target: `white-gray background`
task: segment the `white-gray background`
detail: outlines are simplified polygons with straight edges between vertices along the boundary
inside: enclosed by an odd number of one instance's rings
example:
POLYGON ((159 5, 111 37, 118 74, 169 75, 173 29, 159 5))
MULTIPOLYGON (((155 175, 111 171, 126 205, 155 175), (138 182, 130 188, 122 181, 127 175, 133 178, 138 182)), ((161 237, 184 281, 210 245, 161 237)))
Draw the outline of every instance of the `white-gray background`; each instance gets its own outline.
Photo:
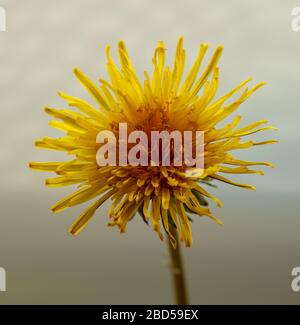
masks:
POLYGON ((257 186, 256 193, 221 185, 216 192, 225 205, 222 209, 212 209, 225 222, 222 228, 208 220, 197 218, 193 224, 194 244, 191 249, 184 249, 191 302, 196 304, 205 303, 300 303, 300 294, 291 291, 291 268, 300 265, 299 173, 300 109, 300 34, 291 30, 291 9, 300 5, 300 1, 267 0, 263 1, 121 0, 7 0, 0 3, 7 11, 7 32, 0 32, 0 118, 1 155, 0 202, 0 265, 7 270, 7 293, 0 292, 0 303, 90 303, 94 304, 135 303, 171 303, 171 287, 166 261, 165 243, 160 242, 152 230, 138 218, 130 223, 126 234, 120 235, 116 229, 107 229, 107 207, 103 207, 80 236, 73 239, 66 230, 82 208, 78 208, 53 216, 48 207, 72 189, 46 189, 42 183, 46 175, 34 172, 27 168, 28 161, 45 161, 57 158, 54 153, 36 150, 33 146, 34 138, 58 134, 47 126, 48 117, 41 110, 46 104, 63 108, 63 102, 55 95, 58 89, 86 99, 86 94, 72 75, 72 69, 78 66, 95 80, 101 75, 106 77, 104 47, 109 42, 115 51, 117 40, 124 39, 140 76, 145 68, 151 69, 151 58, 157 40, 165 40, 171 62, 178 35, 184 35, 188 66, 193 62, 200 42, 210 42, 213 47, 224 43, 225 49, 220 65, 221 73, 220 94, 250 75, 257 81, 265 80, 269 83, 241 108, 245 123, 266 118, 280 128, 280 132, 264 134, 256 139, 278 138, 279 145, 255 149, 240 154, 244 159, 273 161, 277 169, 268 169, 264 177, 251 175, 242 179, 257 186))

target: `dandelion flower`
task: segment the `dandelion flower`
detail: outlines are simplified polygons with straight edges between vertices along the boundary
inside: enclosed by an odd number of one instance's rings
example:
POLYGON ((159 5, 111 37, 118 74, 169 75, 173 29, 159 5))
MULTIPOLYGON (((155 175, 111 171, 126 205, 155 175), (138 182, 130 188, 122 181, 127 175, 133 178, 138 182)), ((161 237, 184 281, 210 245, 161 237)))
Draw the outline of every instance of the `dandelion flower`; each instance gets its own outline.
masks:
POLYGON ((29 167, 42 171, 53 172, 58 176, 46 179, 46 185, 52 187, 77 185, 79 189, 55 203, 51 210, 56 213, 73 206, 89 201, 94 200, 82 213, 70 228, 71 234, 76 235, 86 226, 101 205, 109 199, 111 203, 108 213, 110 226, 118 226, 121 232, 125 231, 128 221, 140 214, 145 221, 150 223, 162 240, 164 232, 169 238, 172 245, 176 248, 176 240, 171 228, 176 229, 180 239, 188 246, 192 246, 192 234, 189 215, 192 213, 201 216, 206 216, 221 224, 220 220, 211 213, 207 200, 213 200, 220 207, 222 202, 210 194, 205 188, 205 184, 215 181, 224 182, 231 185, 253 190, 253 186, 236 182, 223 175, 230 174, 264 173, 250 167, 258 165, 272 166, 270 163, 246 161, 234 156, 232 151, 273 143, 274 140, 259 142, 243 140, 245 136, 261 131, 275 129, 271 126, 264 126, 268 121, 262 120, 243 127, 238 127, 242 116, 236 114, 227 125, 218 128, 219 123, 236 112, 240 105, 265 83, 259 83, 252 88, 248 88, 249 78, 224 95, 215 99, 219 83, 219 74, 218 63, 224 47, 218 46, 206 67, 202 68, 202 63, 209 44, 201 44, 196 59, 183 81, 185 62, 185 51, 183 47, 183 38, 179 38, 173 68, 165 65, 166 48, 162 41, 158 42, 152 62, 154 67, 151 76, 145 71, 143 83, 138 78, 123 41, 118 43, 119 68, 111 57, 109 45, 106 50, 109 81, 100 79, 99 84, 95 84, 82 72, 77 67, 73 73, 95 101, 93 105, 79 98, 60 92, 59 96, 63 98, 71 108, 65 109, 45 108, 45 112, 54 118, 50 123, 51 126, 64 132, 64 136, 60 138, 45 137, 36 141, 36 147, 62 151, 72 156, 72 160, 60 162, 32 162, 29 167), (95 155, 101 145, 95 140, 100 130, 110 130, 118 137, 119 123, 127 123, 129 131, 142 130, 147 133, 153 130, 204 131, 204 168, 203 173, 188 178, 185 172, 188 166, 134 166, 130 165, 118 166, 98 166, 95 155))

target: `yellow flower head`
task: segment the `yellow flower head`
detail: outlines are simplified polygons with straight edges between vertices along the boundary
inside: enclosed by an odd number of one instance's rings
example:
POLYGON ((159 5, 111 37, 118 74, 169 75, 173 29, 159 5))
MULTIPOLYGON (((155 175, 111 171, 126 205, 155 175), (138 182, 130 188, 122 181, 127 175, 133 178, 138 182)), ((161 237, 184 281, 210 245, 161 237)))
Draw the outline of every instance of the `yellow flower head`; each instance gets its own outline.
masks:
POLYGON ((260 165, 271 166, 270 163, 245 161, 236 158, 230 153, 234 150, 248 148, 258 145, 274 143, 274 140, 261 142, 242 141, 243 137, 259 131, 275 129, 271 126, 262 126, 268 121, 262 120, 241 128, 237 127, 241 119, 237 114, 228 125, 217 128, 218 124, 237 110, 242 103, 265 83, 260 83, 252 88, 247 88, 250 78, 244 81, 231 91, 215 100, 219 82, 219 70, 217 65, 224 47, 218 47, 206 67, 202 69, 201 64, 208 48, 208 44, 201 44, 196 60, 188 72, 186 79, 182 81, 185 63, 185 51, 183 47, 183 38, 179 38, 173 68, 165 65, 166 49, 163 42, 159 41, 154 53, 152 78, 145 71, 143 84, 139 81, 123 41, 118 43, 118 52, 120 60, 120 69, 115 63, 110 54, 110 46, 106 50, 109 81, 100 79, 100 84, 96 85, 83 73, 78 68, 74 70, 75 75, 95 100, 95 107, 81 99, 59 92, 59 95, 74 109, 65 109, 45 108, 46 113, 55 118, 50 125, 66 133, 59 139, 45 137, 35 143, 36 147, 62 151, 74 156, 72 160, 64 162, 30 162, 30 167, 37 170, 54 172, 58 177, 46 179, 46 185, 53 187, 77 184, 79 189, 56 203, 51 209, 55 213, 90 200, 96 200, 79 217, 71 227, 70 232, 75 235, 85 227, 102 203, 109 199, 112 201, 109 209, 110 226, 117 225, 121 232, 125 231, 127 222, 137 214, 141 215, 146 222, 150 221, 154 229, 162 240, 161 224, 175 248, 176 241, 172 234, 170 227, 176 228, 182 241, 189 247, 192 243, 192 234, 188 215, 192 213, 201 216, 207 216, 221 224, 220 220, 213 216, 207 205, 206 198, 214 200, 219 207, 222 203, 206 191, 202 185, 215 180, 252 190, 253 186, 232 181, 221 175, 232 174, 264 173, 259 170, 251 170, 249 166, 260 165), (95 154, 101 145, 95 140, 100 130, 109 130, 118 137, 119 123, 127 123, 129 131, 141 130, 148 134, 151 130, 166 131, 178 130, 182 132, 200 130, 204 132, 204 167, 202 173, 187 177, 186 165, 154 166, 135 166, 131 165, 117 166, 98 166, 95 154), (237 99, 229 101, 232 96, 237 94, 237 99))

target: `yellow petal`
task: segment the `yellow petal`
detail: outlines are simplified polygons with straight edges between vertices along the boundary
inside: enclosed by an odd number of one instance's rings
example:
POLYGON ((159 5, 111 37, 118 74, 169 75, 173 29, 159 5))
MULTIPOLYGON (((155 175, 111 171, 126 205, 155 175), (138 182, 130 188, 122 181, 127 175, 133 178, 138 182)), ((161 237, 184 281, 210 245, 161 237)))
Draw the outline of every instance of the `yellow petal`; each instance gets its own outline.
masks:
POLYGON ((69 230, 72 235, 76 235, 85 227, 92 217, 97 209, 117 190, 113 189, 112 190, 108 192, 104 195, 91 206, 86 209, 78 218, 70 228, 69 230))
POLYGON ((253 186, 248 184, 241 184, 228 179, 219 175, 214 174, 209 176, 211 177, 218 180, 235 186, 240 187, 251 190, 255 190, 257 189, 253 186))
POLYGON ((164 186, 162 190, 162 205, 163 209, 168 210, 169 206, 170 196, 170 192, 168 188, 169 187, 164 186))
POLYGON ((41 171, 56 171, 56 169, 64 162, 30 162, 29 165, 30 168, 41 171))
POLYGON ((100 105, 104 108, 108 110, 110 110, 110 108, 107 103, 103 95, 98 87, 96 87, 94 83, 82 72, 77 67, 76 69, 75 67, 74 72, 75 75, 82 84, 91 94, 100 105))

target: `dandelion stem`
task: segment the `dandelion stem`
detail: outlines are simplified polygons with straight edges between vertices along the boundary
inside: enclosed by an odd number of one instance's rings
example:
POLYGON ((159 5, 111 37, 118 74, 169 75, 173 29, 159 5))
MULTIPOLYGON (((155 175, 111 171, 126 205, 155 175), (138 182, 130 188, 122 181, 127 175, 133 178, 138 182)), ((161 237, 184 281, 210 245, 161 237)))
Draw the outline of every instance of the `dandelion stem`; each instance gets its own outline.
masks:
POLYGON ((180 243, 178 237, 177 231, 174 227, 170 225, 170 230, 175 239, 176 239, 177 245, 175 249, 174 248, 171 243, 169 239, 168 242, 168 246, 170 255, 171 263, 171 270, 173 278, 174 291, 176 304, 179 305, 187 305, 188 303, 185 280, 184 270, 183 263, 181 255, 180 243))

